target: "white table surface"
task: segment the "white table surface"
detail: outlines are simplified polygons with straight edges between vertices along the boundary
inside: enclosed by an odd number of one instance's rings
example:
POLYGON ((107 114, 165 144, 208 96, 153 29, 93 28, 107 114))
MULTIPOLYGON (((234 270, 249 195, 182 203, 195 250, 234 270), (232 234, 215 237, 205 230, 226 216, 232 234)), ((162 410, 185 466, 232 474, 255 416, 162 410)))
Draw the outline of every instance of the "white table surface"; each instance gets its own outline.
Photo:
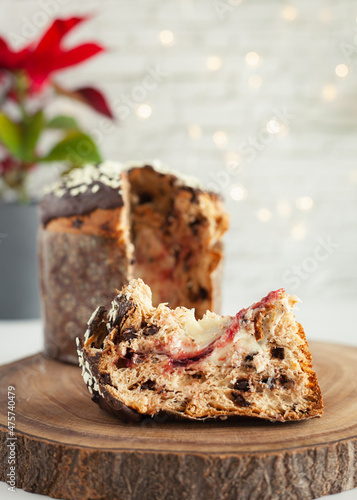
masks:
MULTIPOLYGON (((301 321, 310 340, 324 340, 334 342, 338 342, 357 346, 357 337, 353 320, 353 313, 344 315, 344 320, 345 324, 341 324, 341 316, 336 314, 324 315, 320 314, 324 311, 331 311, 327 304, 310 306, 305 305, 300 307, 301 311, 297 313, 297 318, 301 321)), ((0 361, 1 365, 36 353, 42 350, 42 325, 40 320, 31 320, 27 321, 0 321, 0 338, 1 342, 0 361)), ((323 498, 343 500, 357 500, 357 489, 323 498)), ((42 495, 31 494, 16 488, 16 500, 29 500, 49 498, 42 495)), ((0 500, 9 500, 14 498, 13 493, 9 491, 6 483, 0 481, 0 500)), ((344 302, 344 311, 355 311, 355 304, 351 303, 349 309, 344 302)), ((337 311, 340 309, 335 307, 334 310, 337 311)))

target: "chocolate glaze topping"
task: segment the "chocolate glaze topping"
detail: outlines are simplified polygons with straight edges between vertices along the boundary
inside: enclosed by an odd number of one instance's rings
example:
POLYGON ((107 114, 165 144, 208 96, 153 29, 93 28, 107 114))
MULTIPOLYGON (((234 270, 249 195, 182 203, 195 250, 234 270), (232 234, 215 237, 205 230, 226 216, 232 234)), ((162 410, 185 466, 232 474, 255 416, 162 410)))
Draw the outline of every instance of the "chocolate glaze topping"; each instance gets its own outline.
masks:
POLYGON ((97 208, 105 209, 109 209, 123 206, 123 199, 117 188, 115 189, 98 182, 89 186, 89 190, 74 196, 67 192, 60 198, 53 193, 46 194, 40 203, 40 212, 41 222, 45 225, 51 220, 58 217, 63 217, 75 215, 83 215, 89 213, 97 208), (92 185, 99 185, 99 190, 93 194, 90 189, 92 185))
POLYGON ((105 162, 96 166, 90 165, 85 166, 81 169, 75 169, 58 182, 49 187, 48 191, 43 198, 39 205, 41 222, 45 225, 53 218, 87 214, 98 208, 107 209, 121 207, 124 203, 120 188, 122 167, 119 163, 109 162, 105 162))
POLYGON ((185 176, 177 172, 164 167, 160 162, 154 161, 150 164, 137 162, 123 166, 119 163, 107 161, 96 166, 92 165, 87 165, 82 168, 72 170, 68 175, 49 187, 39 206, 41 222, 45 225, 54 218, 88 214, 97 208, 106 209, 121 207, 124 203, 120 186, 122 172, 131 170, 133 168, 150 168, 162 175, 171 175, 180 188, 189 190, 192 194, 192 203, 198 203, 197 193, 202 192, 221 198, 220 194, 205 190, 197 179, 185 176))

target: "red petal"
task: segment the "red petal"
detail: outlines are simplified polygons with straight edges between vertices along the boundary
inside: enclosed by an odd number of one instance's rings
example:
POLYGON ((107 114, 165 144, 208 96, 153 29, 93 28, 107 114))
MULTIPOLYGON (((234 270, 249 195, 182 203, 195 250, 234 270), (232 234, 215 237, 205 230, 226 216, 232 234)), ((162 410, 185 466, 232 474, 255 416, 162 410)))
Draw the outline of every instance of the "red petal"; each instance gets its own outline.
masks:
POLYGON ((81 100, 98 112, 114 120, 114 116, 104 95, 98 90, 92 87, 85 87, 74 90, 74 93, 80 96, 81 100))
POLYGON ((52 72, 71 66, 75 65, 103 51, 103 47, 94 43, 83 44, 64 52, 61 48, 61 44, 62 40, 67 33, 77 25, 89 17, 73 17, 66 19, 56 19, 41 38, 36 47, 32 42, 19 52, 12 51, 8 46, 5 40, 0 37, 0 69, 11 70, 22 69, 26 70, 32 82, 32 87, 34 91, 40 90, 52 72))
POLYGON ((33 81, 36 88, 40 88, 47 79, 51 72, 71 64, 64 64, 59 62, 63 54, 63 52, 60 47, 62 40, 66 34, 78 24, 87 19, 87 17, 74 17, 66 19, 56 19, 42 37, 30 56, 26 61, 26 70, 33 81))
POLYGON ((7 95, 6 97, 11 100, 15 102, 18 102, 19 100, 17 93, 13 90, 10 90, 7 95))
POLYGON ((74 48, 69 50, 65 52, 61 52, 52 62, 51 66, 53 71, 67 67, 75 65, 81 62, 94 56, 100 52, 104 51, 103 47, 97 44, 93 43, 87 43, 74 48))
POLYGON ((40 40, 35 50, 35 51, 38 56, 50 54, 57 51, 64 36, 74 27, 88 18, 84 17, 72 17, 74 18, 62 19, 56 19, 44 34, 40 40))
POLYGON ((9 51, 9 49, 6 41, 1 37, 0 38, 0 50, 4 50, 4 49, 8 51, 9 51))
POLYGON ((18 52, 11 50, 4 39, 0 37, 0 68, 12 71, 13 70, 22 68, 25 60, 29 53, 28 48, 25 48, 18 52))
POLYGON ((53 72, 68 67, 73 66, 83 61, 92 57, 98 53, 104 51, 104 48, 96 44, 84 44, 65 52, 60 51, 56 54, 54 54, 47 58, 39 57, 28 58, 26 63, 28 73, 35 82, 40 85, 53 72))
POLYGON ((5 174, 11 170, 16 167, 16 160, 10 156, 6 155, 6 157, 1 160, 0 163, 0 172, 1 174, 5 174))
POLYGON ((0 37, 0 67, 3 69, 10 69, 9 67, 12 63, 13 56, 15 55, 8 46, 6 42, 3 38, 0 37))

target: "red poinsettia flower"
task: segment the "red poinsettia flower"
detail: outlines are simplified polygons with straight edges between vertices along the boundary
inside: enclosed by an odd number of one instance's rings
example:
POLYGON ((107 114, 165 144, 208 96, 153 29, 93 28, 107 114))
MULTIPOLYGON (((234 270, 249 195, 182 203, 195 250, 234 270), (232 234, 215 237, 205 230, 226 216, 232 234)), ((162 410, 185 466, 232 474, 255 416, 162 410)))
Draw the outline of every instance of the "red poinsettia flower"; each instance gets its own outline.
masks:
POLYGON ((49 119, 41 99, 32 99, 35 93, 39 93, 48 85, 55 92, 84 103, 105 116, 114 119, 113 114, 105 97, 99 90, 89 86, 68 90, 52 79, 53 74, 62 69, 76 65, 104 51, 103 47, 95 43, 86 43, 70 48, 65 48, 62 43, 67 33, 88 17, 73 17, 66 19, 56 19, 39 40, 30 43, 18 51, 13 50, 4 38, 0 37, 0 100, 4 103, 10 100, 22 111, 13 116, 11 109, 0 112, 0 177, 6 187, 18 192, 19 199, 29 201, 26 185, 28 173, 40 162, 62 161, 70 168, 88 163, 98 163, 101 159, 101 155, 91 136, 83 132, 74 117, 63 115, 55 116, 49 119), (42 146, 38 147, 42 134, 51 129, 56 129, 62 138, 46 151, 42 151, 42 146), (69 149, 73 150, 76 154, 69 158, 69 149), (79 147, 84 143, 88 144, 88 148, 79 147), (29 106, 30 97, 32 102, 29 106))
POLYGON ((67 19, 56 19, 38 42, 38 43, 31 43, 18 52, 14 51, 9 47, 4 39, 0 38, 0 70, 7 70, 11 72, 24 70, 28 76, 33 90, 40 90, 54 72, 75 65, 92 57, 105 49, 96 43, 86 43, 70 49, 63 49, 62 42, 66 34, 78 24, 87 19, 86 17, 75 17, 67 19))

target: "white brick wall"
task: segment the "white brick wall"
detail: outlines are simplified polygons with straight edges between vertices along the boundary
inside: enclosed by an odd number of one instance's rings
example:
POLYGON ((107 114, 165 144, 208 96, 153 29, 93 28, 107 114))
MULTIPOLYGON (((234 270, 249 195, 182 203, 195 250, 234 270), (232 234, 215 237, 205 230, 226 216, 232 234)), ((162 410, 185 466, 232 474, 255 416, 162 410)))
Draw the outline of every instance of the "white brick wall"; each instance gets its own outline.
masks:
MULTIPOLYGON (((69 86, 95 82, 106 91, 113 103, 123 102, 123 95, 136 94, 150 68, 160 68, 168 74, 143 100, 152 106, 152 116, 146 121, 139 120, 133 110, 108 132, 104 132, 102 119, 63 101, 52 107, 52 111, 69 110, 79 114, 84 125, 100 138, 101 147, 107 157, 120 160, 159 158, 173 167, 195 175, 209 182, 219 176, 232 218, 230 231, 226 239, 227 254, 224 290, 224 313, 235 313, 238 306, 248 305, 271 289, 283 286, 299 295, 305 302, 300 315, 309 337, 352 343, 351 319, 357 296, 356 284, 357 276, 357 80, 356 75, 357 45, 357 3, 353 0, 305 0, 286 2, 279 0, 172 0, 168 2, 156 0, 75 0, 1 0, 0 34, 11 34, 14 41, 41 31, 49 10, 54 17, 92 12, 98 15, 71 37, 72 41, 98 39, 110 47, 107 54, 63 75, 62 82, 69 86), (257 136, 277 111, 285 109, 296 117, 290 119, 288 135, 276 135, 251 162, 243 161, 237 175, 227 177, 227 154, 237 153, 242 142, 257 136), (296 209, 296 198, 309 195, 315 203, 310 213, 296 209), (159 32, 164 29, 172 30, 176 43, 171 47, 163 47, 159 42, 159 32), (237 183, 247 189, 247 198, 241 202, 230 199, 230 189, 237 183), (261 66, 252 69, 245 64, 245 54, 253 50, 261 56, 261 66), (206 69, 206 58, 215 54, 222 59, 222 68, 213 73, 206 69), (227 146, 219 150, 213 142, 213 134, 218 130, 224 131, 228 138, 227 146), (289 23, 282 18, 283 7, 293 4, 297 10, 297 19, 289 23), (329 102, 321 97, 325 85, 333 85, 337 92, 336 100, 329 102), (290 203, 291 214, 283 218, 276 210, 279 199, 290 203), (342 80, 335 75, 335 66, 341 63, 349 65, 349 76, 342 80), (202 130, 202 137, 194 141, 188 134, 190 124, 198 124, 202 130), (292 229, 300 223, 306 230, 305 238, 297 240, 292 237, 292 229), (268 222, 258 221, 257 212, 262 208, 270 209, 272 216, 268 222), (261 87, 255 90, 250 87, 249 78, 258 74, 262 79, 261 87), (328 242, 330 237, 338 247, 321 254, 319 246, 328 242)), ((37 185, 53 174, 46 168, 33 182, 37 185)), ((342 494, 338 498, 354 498, 354 491, 342 494)))
MULTIPOLYGON (((122 0, 89 1, 47 0, 1 0, 0 32, 15 39, 40 31, 48 10, 60 16, 92 12, 97 16, 70 37, 72 41, 98 39, 109 47, 108 53, 62 75, 61 80, 68 86, 95 83, 106 91, 119 114, 123 113, 123 96, 133 94, 137 105, 150 66, 166 73, 154 90, 147 91, 143 100, 153 107, 149 120, 139 121, 133 109, 108 132, 99 133, 101 147, 107 157, 122 160, 158 157, 173 167, 194 174, 211 183, 219 176, 232 217, 231 230, 227 238, 227 260, 225 290, 225 311, 229 312, 258 298, 272 288, 284 286, 307 300, 315 299, 332 301, 356 294, 357 206, 357 83, 356 74, 357 44, 356 3, 352 0, 324 0, 292 2, 297 10, 297 18, 290 22, 283 19, 282 12, 287 3, 280 1, 187 0, 166 2, 151 0, 129 2, 122 0), (244 141, 261 136, 258 145, 261 149, 250 162, 241 150, 243 160, 238 174, 230 177, 227 172, 227 154, 238 153, 244 141), (268 120, 285 109, 293 116, 289 121, 287 135, 278 134, 269 138, 264 128, 268 120), (329 236, 339 245, 324 261, 313 261, 318 237, 325 239, 329 236), (296 198, 309 195, 314 201, 313 209, 306 213, 296 209, 296 198), (236 183, 247 189, 247 199, 238 202, 230 198, 230 189, 236 183), (163 48, 158 39, 162 29, 172 30, 176 44, 163 48), (215 54, 222 59, 222 68, 212 73, 206 67, 206 58, 215 54), (224 131, 229 140, 222 150, 213 143, 213 134, 218 130, 224 131), (254 69, 246 64, 245 57, 251 50, 261 55, 261 64, 254 69), (277 211, 277 202, 283 199, 291 205, 291 214, 284 219, 277 211), (338 93, 330 103, 321 96, 325 85, 333 85, 338 93), (335 76, 335 66, 340 63, 348 64, 350 74, 344 79, 335 76), (292 228, 300 223, 307 230, 304 238, 297 240, 292 237, 292 228), (188 127, 192 124, 201 125, 202 137, 195 140, 189 136, 188 127), (258 221, 257 211, 268 208, 273 216, 268 222, 258 221), (248 81, 255 74, 262 78, 262 87, 253 90, 248 81), (225 5, 226 10, 221 17, 216 9, 225 5), (297 272, 304 272, 296 289, 297 272), (294 265, 302 265, 302 271, 291 270, 294 265)), ((95 134, 103 127, 101 118, 79 107, 76 111, 84 124, 95 134)), ((62 101, 52 109, 68 108, 68 103, 62 101)))

